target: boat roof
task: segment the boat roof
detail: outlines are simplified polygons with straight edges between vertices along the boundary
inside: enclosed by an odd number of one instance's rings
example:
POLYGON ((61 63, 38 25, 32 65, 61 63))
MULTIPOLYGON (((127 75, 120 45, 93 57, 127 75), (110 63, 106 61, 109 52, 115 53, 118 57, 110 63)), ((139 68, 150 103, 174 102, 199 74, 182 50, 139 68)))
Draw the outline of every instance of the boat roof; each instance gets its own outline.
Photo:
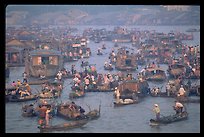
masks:
POLYGON ((61 54, 61 52, 56 50, 48 49, 50 50, 46 49, 36 49, 38 50, 34 50, 30 52, 30 55, 33 56, 37 56, 41 55, 39 56, 46 55, 55 55, 60 56, 61 54))
POLYGON ((19 52, 23 50, 25 48, 17 47, 6 47, 6 52, 19 52))

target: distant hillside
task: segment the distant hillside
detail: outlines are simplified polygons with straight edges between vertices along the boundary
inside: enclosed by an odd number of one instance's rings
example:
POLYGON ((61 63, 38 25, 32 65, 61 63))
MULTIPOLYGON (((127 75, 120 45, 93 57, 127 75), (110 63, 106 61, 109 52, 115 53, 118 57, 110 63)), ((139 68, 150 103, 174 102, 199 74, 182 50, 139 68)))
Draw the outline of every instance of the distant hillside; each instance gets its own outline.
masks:
POLYGON ((40 5, 31 6, 25 5, 27 6, 8 6, 6 9, 6 23, 9 25, 21 25, 25 24, 27 25, 35 23, 42 25, 58 25, 56 24, 65 25, 124 25, 200 25, 200 6, 189 6, 183 9, 167 9, 162 6, 158 6, 128 5, 67 5, 69 6, 63 5, 59 6, 53 5, 40 6, 40 5))

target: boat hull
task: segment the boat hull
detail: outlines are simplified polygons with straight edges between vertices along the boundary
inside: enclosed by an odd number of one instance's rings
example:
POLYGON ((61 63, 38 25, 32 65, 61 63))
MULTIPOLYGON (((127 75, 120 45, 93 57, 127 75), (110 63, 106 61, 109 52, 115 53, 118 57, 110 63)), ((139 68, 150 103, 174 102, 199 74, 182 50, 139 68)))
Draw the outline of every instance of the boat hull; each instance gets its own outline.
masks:
POLYGON ((80 120, 78 121, 74 121, 61 124, 52 126, 41 126, 37 127, 40 129, 40 132, 44 132, 57 131, 61 131, 70 129, 82 127, 83 125, 87 124, 88 121, 86 120, 80 120))
POLYGON ((178 114, 166 116, 161 117, 159 120, 154 119, 150 119, 150 125, 154 125, 167 124, 180 121, 185 120, 188 118, 188 114, 185 110, 182 114, 178 114))

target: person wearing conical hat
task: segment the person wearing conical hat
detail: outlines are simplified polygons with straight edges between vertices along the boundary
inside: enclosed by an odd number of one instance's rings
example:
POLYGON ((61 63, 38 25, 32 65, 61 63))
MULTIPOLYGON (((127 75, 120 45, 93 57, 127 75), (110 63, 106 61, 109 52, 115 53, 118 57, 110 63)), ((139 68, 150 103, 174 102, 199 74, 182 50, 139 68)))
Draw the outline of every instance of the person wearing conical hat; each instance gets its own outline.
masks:
POLYGON ((156 114, 156 120, 159 120, 160 118, 160 109, 158 104, 154 104, 153 112, 156 114))

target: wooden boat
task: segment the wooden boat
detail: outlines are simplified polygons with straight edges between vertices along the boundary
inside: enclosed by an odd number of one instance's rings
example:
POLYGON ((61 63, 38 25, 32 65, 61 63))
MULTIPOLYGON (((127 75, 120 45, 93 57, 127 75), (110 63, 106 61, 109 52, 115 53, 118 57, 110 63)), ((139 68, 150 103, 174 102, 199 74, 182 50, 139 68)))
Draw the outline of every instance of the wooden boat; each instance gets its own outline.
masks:
POLYGON ((170 77, 176 78, 181 75, 186 73, 186 69, 184 65, 180 64, 173 64, 169 66, 167 71, 168 71, 170 77))
POLYGON ((169 94, 168 96, 167 92, 160 92, 156 94, 152 92, 150 92, 150 95, 153 97, 176 97, 176 94, 169 94))
POLYGON ((94 120, 99 118, 100 116, 100 107, 99 105, 99 110, 95 109, 94 110, 90 110, 86 115, 87 119, 90 120, 94 120))
POLYGON ((34 112, 37 116, 39 118, 45 118, 45 113, 48 108, 50 108, 51 111, 49 112, 50 116, 54 117, 55 115, 56 117, 57 104, 58 103, 54 101, 56 100, 44 99, 39 99, 37 103, 36 107, 34 107, 34 112))
POLYGON ((92 120, 96 119, 100 117, 100 106, 102 105, 99 105, 99 109, 97 110, 98 109, 91 110, 90 108, 90 111, 86 114, 82 114, 79 112, 77 112, 77 113, 78 116, 76 117, 71 116, 73 115, 69 115, 73 113, 74 112, 71 112, 68 106, 68 104, 62 105, 64 104, 60 104, 59 106, 58 104, 57 111, 57 116, 58 116, 67 120, 81 120, 83 119, 92 120))
POLYGON ((46 132, 57 131, 61 131, 70 129, 82 127, 84 125, 88 123, 88 120, 77 120, 79 121, 74 121, 68 122, 61 124, 56 125, 44 126, 38 126, 38 127, 40 130, 40 132, 46 132))
POLYGON ((54 94, 50 92, 43 92, 39 94, 39 98, 42 99, 49 99, 56 98, 60 96, 60 93, 58 91, 54 94))
POLYGON ((59 85, 63 86, 63 81, 49 81, 49 83, 48 84, 53 87, 56 88, 51 91, 53 92, 44 90, 40 92, 39 93, 39 98, 43 99, 56 98, 60 96, 62 91, 62 89, 58 89, 57 86, 59 85))
POLYGON ((37 116, 37 114, 34 110, 33 104, 29 104, 31 105, 26 105, 22 107, 22 116, 25 117, 33 117, 37 116))
POLYGON ((128 80, 120 82, 118 87, 120 92, 121 92, 121 96, 123 93, 124 92, 130 91, 132 93, 136 93, 136 95, 139 95, 141 97, 147 95, 147 94, 149 91, 149 85, 147 81, 146 80, 142 81, 132 80, 128 80))
POLYGON ((127 105, 134 104, 138 103, 139 101, 136 99, 132 100, 134 99, 124 99, 124 102, 123 99, 119 99, 121 100, 118 102, 115 101, 113 102, 114 106, 115 107, 127 105))
POLYGON ((83 90, 86 92, 113 92, 114 90, 114 88, 110 88, 106 85, 97 85, 97 88, 92 88, 94 87, 89 88, 89 87, 86 89, 83 90))
POLYGON ((10 95, 9 100, 7 101, 12 102, 23 102, 32 100, 36 100, 38 97, 38 95, 36 94, 31 94, 33 95, 23 97, 19 97, 14 95, 10 95))
POLYGON ((6 92, 9 92, 13 90, 16 90, 16 87, 12 86, 7 84, 6 87, 6 92))
POLYGON ((160 117, 160 119, 158 120, 154 119, 150 119, 150 125, 152 126, 164 124, 168 124, 174 122, 185 120, 188 118, 188 114, 185 110, 184 112, 181 113, 183 114, 177 114, 166 116, 160 117))
POLYGON ((11 93, 13 90, 17 90, 15 89, 17 88, 9 85, 6 85, 5 94, 5 102, 9 102, 9 100, 12 96, 11 93))
POLYGON ((116 57, 116 61, 115 68, 118 70, 123 71, 127 71, 127 70, 131 71, 135 71, 137 68, 136 59, 136 55, 132 54, 129 53, 129 50, 125 49, 126 48, 123 48, 119 49, 117 54, 116 57))
POLYGON ((156 67, 157 68, 147 68, 145 74, 145 79, 151 81, 162 81, 166 80, 166 74, 164 70, 160 68, 156 67))
POLYGON ((61 70, 63 67, 63 56, 60 51, 55 50, 47 48, 45 49, 39 49, 31 51, 30 50, 30 54, 29 58, 28 56, 26 57, 25 68, 26 73, 33 77, 37 77, 44 76, 47 78, 48 77, 55 77, 59 70, 61 70))

